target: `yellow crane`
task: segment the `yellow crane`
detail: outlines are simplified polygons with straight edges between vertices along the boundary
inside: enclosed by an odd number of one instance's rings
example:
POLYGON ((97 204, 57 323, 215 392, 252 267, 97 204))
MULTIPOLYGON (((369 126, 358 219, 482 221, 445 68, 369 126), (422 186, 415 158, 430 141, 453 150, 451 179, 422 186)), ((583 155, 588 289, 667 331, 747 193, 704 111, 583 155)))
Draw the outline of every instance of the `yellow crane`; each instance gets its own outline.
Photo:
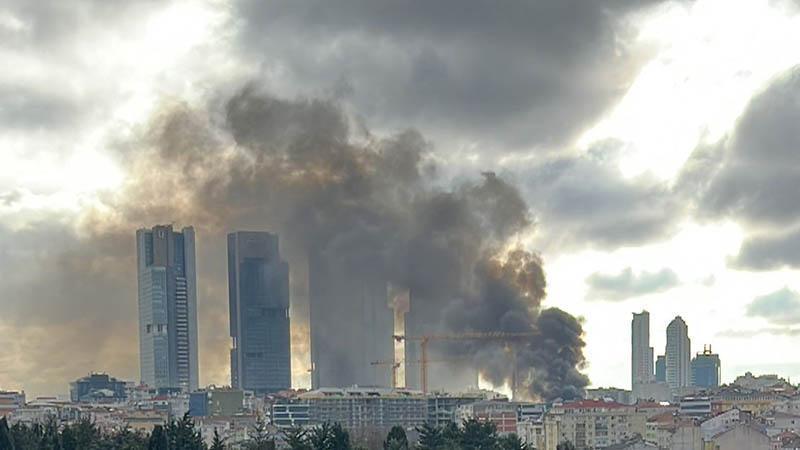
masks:
MULTIPOLYGON (((500 340, 505 341, 528 337, 534 337, 538 334, 531 332, 504 332, 497 331, 493 332, 469 332, 449 334, 436 334, 417 336, 393 335, 396 342, 411 341, 419 342, 421 353, 421 359, 420 363, 421 369, 420 374, 421 386, 423 393, 427 393, 427 378, 428 352, 428 346, 431 341, 462 340, 500 340)), ((512 346, 512 354, 514 367, 512 375, 512 397, 516 394, 517 375, 516 362, 516 353, 512 346)))
MULTIPOLYGON (((377 366, 389 366, 391 369, 392 378, 391 385, 393 388, 397 388, 397 372, 402 363, 411 364, 422 364, 421 360, 416 361, 392 360, 379 360, 370 362, 370 365, 377 366)), ((442 359, 428 360, 427 363, 461 362, 469 360, 469 358, 448 358, 446 359, 442 359)))

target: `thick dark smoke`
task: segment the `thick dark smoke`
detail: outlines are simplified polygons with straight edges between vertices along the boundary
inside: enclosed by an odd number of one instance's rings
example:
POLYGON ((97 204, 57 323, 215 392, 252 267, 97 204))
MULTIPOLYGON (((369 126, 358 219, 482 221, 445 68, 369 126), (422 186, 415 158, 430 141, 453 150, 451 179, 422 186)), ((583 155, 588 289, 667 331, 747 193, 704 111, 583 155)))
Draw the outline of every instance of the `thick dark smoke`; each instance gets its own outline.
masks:
MULTIPOLYGON (((106 202, 113 215, 98 211, 88 222, 97 229, 142 226, 165 221, 197 226, 199 240, 224 242, 223 234, 230 229, 270 229, 279 232, 292 272, 295 293, 303 292, 308 258, 324 258, 344 271, 384 279, 411 292, 412 306, 429 312, 430 327, 445 331, 525 331, 537 336, 516 345, 519 378, 532 397, 547 398, 578 396, 589 380, 578 371, 584 366, 582 331, 579 321, 559 309, 541 309, 546 283, 540 258, 524 250, 505 251, 509 242, 532 226, 531 215, 517 188, 491 172, 443 189, 430 146, 420 134, 410 129, 385 138, 353 130, 347 117, 334 102, 319 100, 282 101, 248 85, 228 100, 221 109, 197 110, 181 104, 164 107, 138 145, 129 145, 122 155, 133 173, 122 195, 106 202)), ((495 385, 510 381, 512 374, 501 342, 475 341, 450 346, 450 351, 473 355, 472 363, 495 385)), ((308 315, 300 294, 293 299, 295 325, 308 315)), ((222 244, 209 244, 206 253, 220 252, 222 244)), ((225 283, 219 274, 205 283, 225 283)))

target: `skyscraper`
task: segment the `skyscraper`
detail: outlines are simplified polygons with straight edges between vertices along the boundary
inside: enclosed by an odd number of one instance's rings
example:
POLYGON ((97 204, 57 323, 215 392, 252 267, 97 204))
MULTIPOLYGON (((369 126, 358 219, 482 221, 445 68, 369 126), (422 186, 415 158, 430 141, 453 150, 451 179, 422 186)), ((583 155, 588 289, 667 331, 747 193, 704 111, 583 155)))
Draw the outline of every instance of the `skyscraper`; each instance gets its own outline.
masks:
POLYGON ((149 229, 137 229, 138 291, 140 350, 140 371, 142 383, 157 388, 180 388, 184 390, 196 390, 198 386, 198 350, 195 252, 195 239, 193 227, 183 228, 180 233, 173 231, 172 225, 159 225, 149 229))
POLYGON ((665 353, 666 361, 666 381, 670 388, 673 389, 690 386, 691 382, 690 355, 690 340, 688 336, 688 328, 686 324, 680 316, 676 316, 667 328, 666 335, 666 349, 665 353))
POLYGON ((340 260, 341 255, 327 254, 312 254, 309 259, 309 286, 312 372, 312 388, 324 387, 377 386, 391 387, 391 371, 384 365, 372 364, 394 360, 394 313, 389 304, 388 284, 385 277, 374 267, 366 265, 354 271, 351 265, 340 260))
POLYGON ((639 313, 633 313, 633 317, 631 327, 632 344, 631 359, 632 379, 631 384, 633 389, 639 384, 645 384, 653 382, 654 378, 653 373, 653 349, 650 345, 649 332, 650 327, 649 320, 649 314, 646 310, 639 313))
POLYGON ((721 364, 719 355, 712 352, 710 346, 704 346, 703 353, 697 353, 695 358, 691 362, 691 371, 692 385, 704 388, 714 388, 720 386, 721 370, 721 364))
POLYGON ((228 273, 230 320, 230 334, 232 338, 231 361, 231 385, 237 388, 251 390, 259 393, 279 391, 291 387, 290 327, 289 310, 289 273, 288 264, 280 258, 278 236, 267 232, 248 232, 241 231, 228 234, 228 273))
POLYGON ((666 381, 666 359, 665 355, 659 355, 656 360, 655 367, 655 381, 665 383, 666 381))

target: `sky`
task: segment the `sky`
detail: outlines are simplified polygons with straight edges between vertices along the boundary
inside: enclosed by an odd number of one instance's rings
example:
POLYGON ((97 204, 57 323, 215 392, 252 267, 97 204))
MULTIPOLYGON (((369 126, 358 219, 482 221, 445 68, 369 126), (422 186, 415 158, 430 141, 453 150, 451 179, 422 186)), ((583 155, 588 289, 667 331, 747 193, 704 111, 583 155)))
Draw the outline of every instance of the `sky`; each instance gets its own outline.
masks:
MULTIPOLYGON (((254 218, 225 222, 225 211, 193 206, 197 195, 184 187, 210 174, 190 164, 159 166, 151 153, 158 145, 190 162, 212 146, 231 150, 238 144, 220 124, 232 119, 223 105, 245 89, 254 89, 287 103, 325 101, 346 116, 353 140, 368 141, 415 129, 438 168, 437 182, 446 187, 490 170, 517 186, 530 209, 533 225, 513 241, 541 255, 547 280, 546 304, 583 318, 587 374, 593 386, 630 387, 630 314, 646 309, 651 313, 651 344, 662 355, 667 323, 678 314, 688 323, 693 353, 709 344, 721 356, 723 381, 729 382, 747 370, 800 379, 800 358, 795 350, 800 334, 800 212, 795 195, 800 173, 800 2, 789 0, 652 0, 424 1, 310 0, 302 2, 239 0, 133 0, 120 5, 98 0, 3 0, 0 9, 0 179, 0 389, 24 389, 31 395, 66 394, 68 382, 93 370, 132 380, 138 379, 134 229, 167 222, 198 227, 199 289, 201 384, 226 384, 229 376, 224 244, 202 236, 217 236, 231 226, 259 227, 254 218), (172 140, 163 143, 165 126, 172 140)), ((308 385, 305 305, 293 305, 293 380, 297 386, 308 385)))

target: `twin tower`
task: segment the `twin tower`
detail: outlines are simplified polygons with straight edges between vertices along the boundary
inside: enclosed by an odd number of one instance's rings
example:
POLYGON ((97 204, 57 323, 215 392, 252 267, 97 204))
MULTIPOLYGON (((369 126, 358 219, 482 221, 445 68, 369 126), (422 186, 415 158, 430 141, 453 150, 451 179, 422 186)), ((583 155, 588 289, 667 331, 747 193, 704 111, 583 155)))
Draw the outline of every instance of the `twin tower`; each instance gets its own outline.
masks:
MULTIPOLYGON (((177 232, 168 225, 137 230, 138 288, 140 351, 140 373, 142 383, 155 388, 191 391, 198 389, 197 295, 194 229, 189 227, 177 232)), ((271 392, 289 388, 291 384, 290 323, 289 318, 289 271, 287 263, 280 258, 277 235, 264 232, 236 232, 228 235, 228 272, 231 349, 230 357, 232 386, 259 392, 271 392)))

